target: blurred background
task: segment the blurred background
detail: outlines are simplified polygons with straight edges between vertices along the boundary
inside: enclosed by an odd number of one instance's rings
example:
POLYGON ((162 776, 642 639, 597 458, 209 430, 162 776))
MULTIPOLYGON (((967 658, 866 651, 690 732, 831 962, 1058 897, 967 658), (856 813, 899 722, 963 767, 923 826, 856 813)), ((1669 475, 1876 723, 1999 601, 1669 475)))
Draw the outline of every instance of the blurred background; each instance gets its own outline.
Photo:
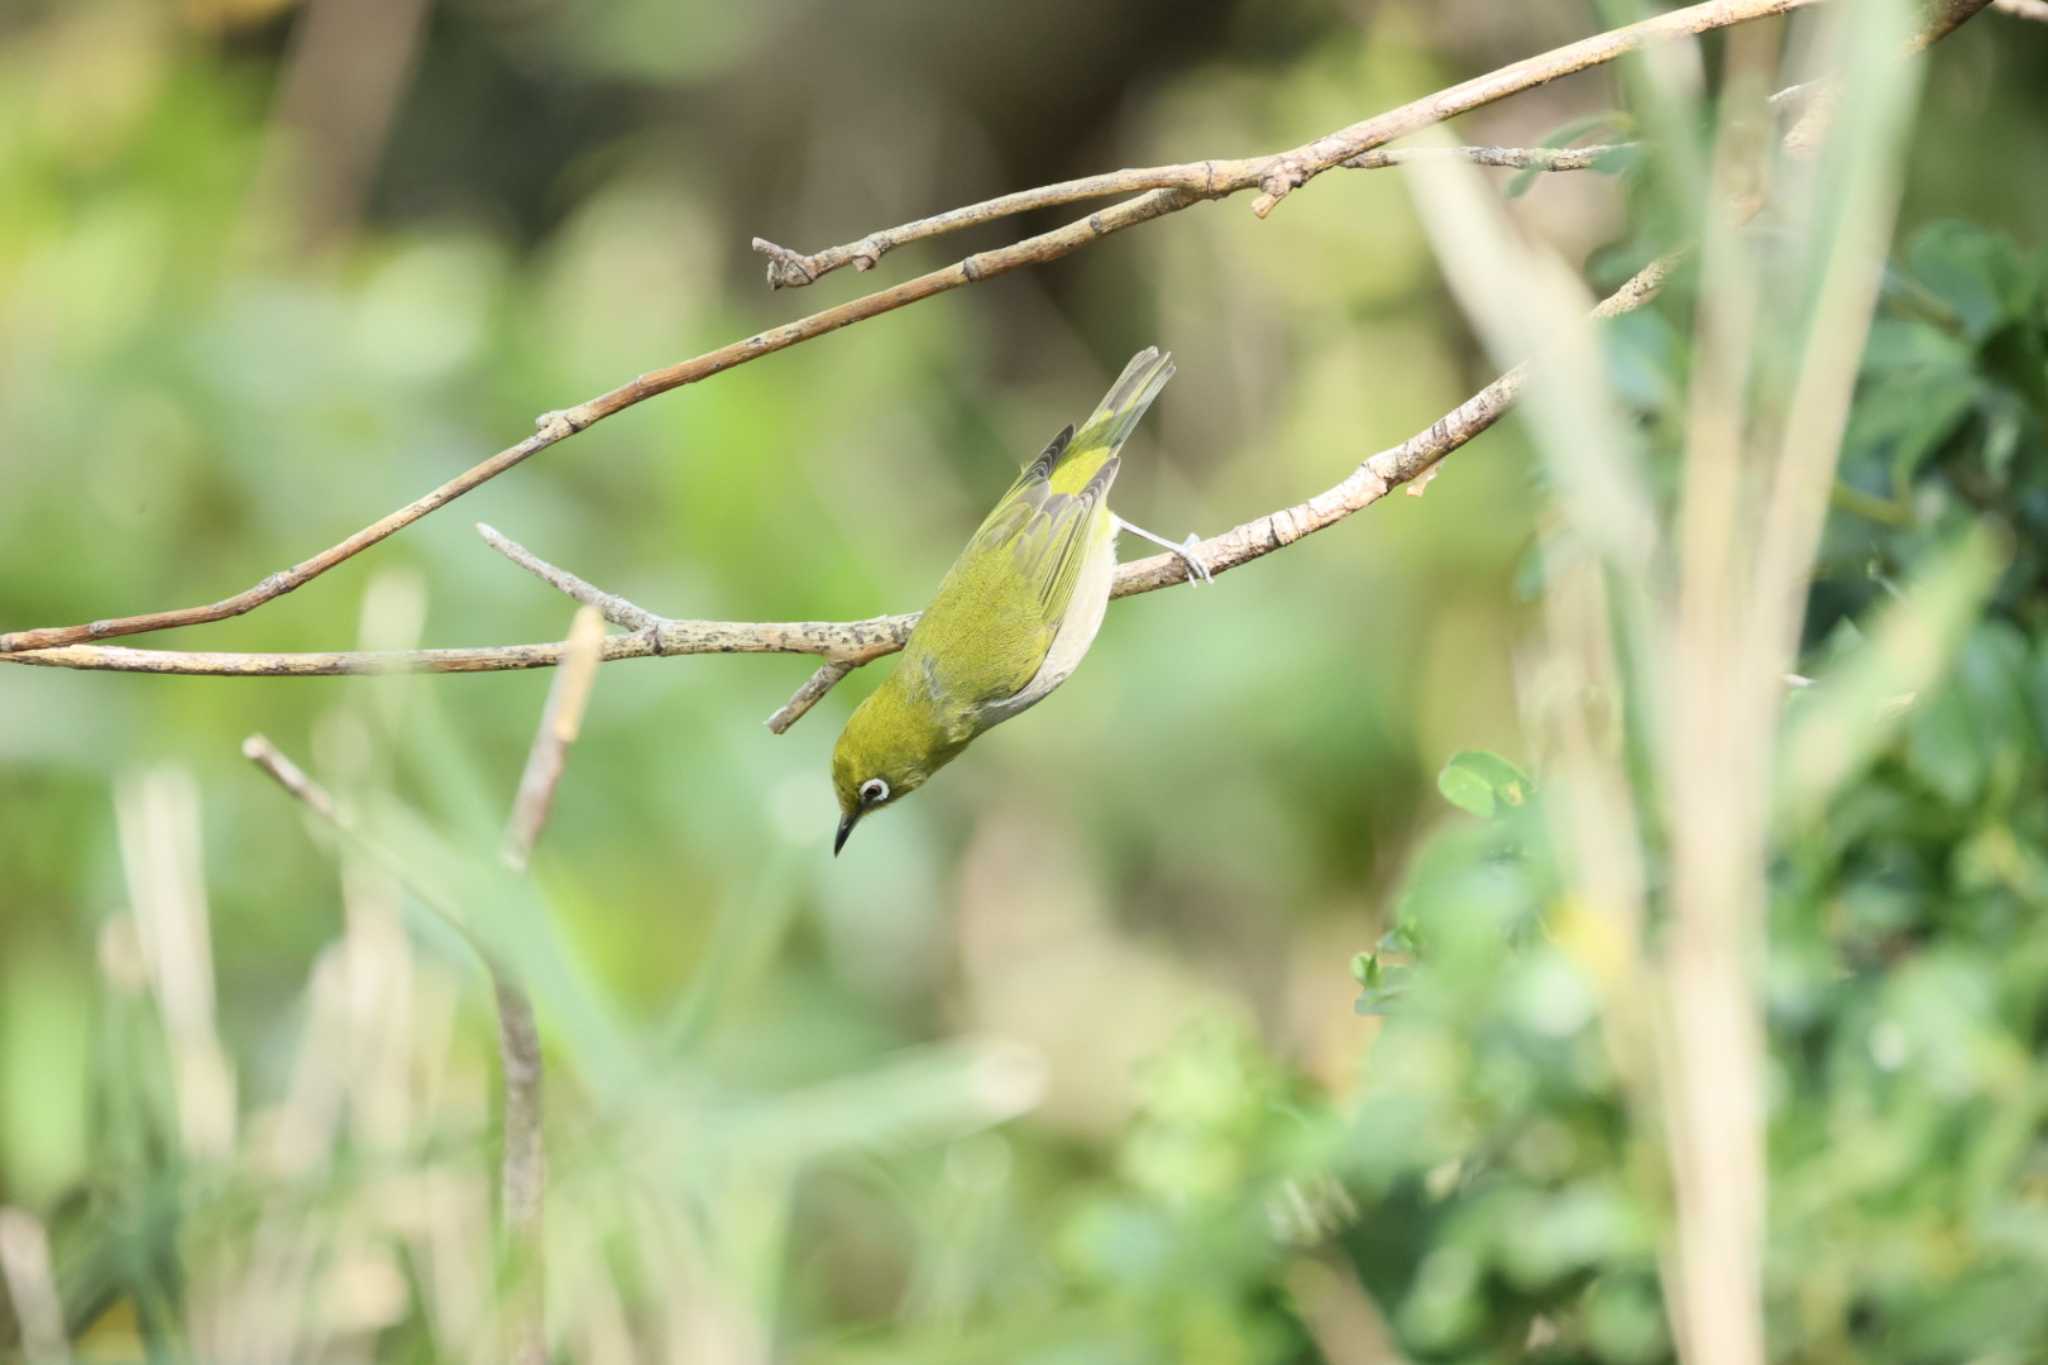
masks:
MULTIPOLYGON (((1527 570, 1543 506, 1526 435, 1510 423, 1456 454, 1431 485, 1218 581, 1119 603, 1076 680, 831 857, 830 743, 889 663, 859 671, 784 737, 762 728, 811 665, 775 656, 627 662, 604 668, 528 888, 486 872, 550 677, 208 680, 0 668, 0 1192, 17 1271, 47 1249, 56 1310, 88 1359, 491 1359, 494 1042, 483 976, 388 873, 331 840, 238 756, 259 730, 337 787, 411 812, 409 827, 559 980, 536 990, 551 1051, 551 1318, 560 1359, 1185 1361, 1667 1358, 1653 1236, 1634 1207, 1577 1180, 1603 1168, 1613 1114, 1571 1098, 1585 1059, 1502 1053, 1494 1070, 1455 1027, 1402 1056, 1489 1099, 1455 1119, 1357 1108, 1378 1020, 1355 1011, 1350 956, 1382 939, 1419 848, 1472 819, 1437 795, 1437 772, 1461 749, 1530 758, 1516 699, 1516 657, 1541 618, 1527 570), (1510 1248, 1419 1265, 1458 1177, 1457 1151, 1508 1152, 1565 1203, 1485 1205, 1510 1248)), ((1061 211, 893 252, 875 273, 769 292, 752 235, 808 251, 987 195, 1111 168, 1272 151, 1630 16, 1626 6, 1542 3, 672 5, 664 0, 14 0, 0 25, 0 629, 210 601, 331 543, 526 433, 533 420, 651 369, 1072 216, 1061 211)), ((1443 283, 1398 172, 1331 172, 1259 222, 1241 199, 1197 208, 1058 261, 890 314, 626 411, 250 617, 134 644, 265 651, 561 639, 570 604, 484 548, 477 519, 655 612, 743 620, 855 617, 918 607, 1014 468, 1090 406, 1136 348, 1172 349, 1180 372, 1133 441, 1118 510, 1160 532, 1212 534, 1315 493, 1448 410, 1495 373, 1443 283)), ((1989 13, 1937 49, 1908 157, 1900 238, 1961 218, 2032 262, 2044 222, 2048 32, 1989 13)), ((1637 229, 1621 179, 1547 175, 1508 202, 1525 232, 1591 272, 1637 229)), ((1462 120, 1466 141, 1524 146, 1622 101, 1620 77, 1597 70, 1462 120)), ((1548 960, 1500 1008, 1560 1048, 1578 1000, 1548 960)), ((1857 1296, 1838 1285, 1799 1310, 1826 1350, 1852 1351, 1857 1296)), ((2028 1114, 2008 1136, 2030 1154, 2044 1089, 2025 1029, 2007 1039, 2028 1114)), ((2048 725, 2041 671, 2014 723, 2048 725)), ((1669 402, 1644 361, 1631 399, 1669 402)))

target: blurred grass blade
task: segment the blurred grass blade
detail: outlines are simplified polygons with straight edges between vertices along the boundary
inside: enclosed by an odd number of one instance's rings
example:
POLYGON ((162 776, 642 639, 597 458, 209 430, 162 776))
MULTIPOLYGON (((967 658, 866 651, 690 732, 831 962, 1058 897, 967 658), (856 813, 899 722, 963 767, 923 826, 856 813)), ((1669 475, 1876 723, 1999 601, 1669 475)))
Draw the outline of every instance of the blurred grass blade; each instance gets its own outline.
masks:
MULTIPOLYGON (((1530 360, 1534 368, 1520 400, 1573 529, 1629 574, 1646 574, 1656 542, 1655 519, 1639 465, 1636 444, 1612 400, 1590 310, 1595 302, 1586 286, 1555 255, 1524 243, 1480 170, 1456 157, 1405 162, 1402 169, 1445 277, 1497 363, 1506 368, 1530 360)), ((1451 145, 1445 136, 1418 140, 1418 144, 1451 145)))
POLYGON ((535 1001, 549 1045, 567 1050, 580 1077, 602 1094, 615 1095, 645 1081, 647 1059, 637 1038, 612 1011, 554 927, 547 904, 530 879, 505 868, 496 855, 495 841, 486 840, 475 854, 459 849, 403 804, 389 798, 368 802, 361 817, 366 841, 387 852, 402 872, 408 890, 426 899, 440 917, 457 922, 476 944, 506 965, 535 1001))

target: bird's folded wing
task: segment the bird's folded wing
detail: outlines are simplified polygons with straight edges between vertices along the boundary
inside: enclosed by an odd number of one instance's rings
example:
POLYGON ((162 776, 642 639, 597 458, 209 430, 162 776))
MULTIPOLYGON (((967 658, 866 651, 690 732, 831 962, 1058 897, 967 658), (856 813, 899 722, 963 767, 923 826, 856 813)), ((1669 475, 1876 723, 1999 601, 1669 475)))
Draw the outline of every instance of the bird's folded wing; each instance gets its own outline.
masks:
MULTIPOLYGON (((1105 500, 1118 465, 1112 457, 1078 493, 1053 493, 1048 478, 1054 459, 1043 457, 1033 463, 988 517, 942 583, 919 626, 912 651, 947 695, 979 705, 1006 699, 1023 690, 1035 676, 1067 612, 1101 517, 1108 516, 1105 500)), ((1047 454, 1056 459, 1061 440, 1047 454)))

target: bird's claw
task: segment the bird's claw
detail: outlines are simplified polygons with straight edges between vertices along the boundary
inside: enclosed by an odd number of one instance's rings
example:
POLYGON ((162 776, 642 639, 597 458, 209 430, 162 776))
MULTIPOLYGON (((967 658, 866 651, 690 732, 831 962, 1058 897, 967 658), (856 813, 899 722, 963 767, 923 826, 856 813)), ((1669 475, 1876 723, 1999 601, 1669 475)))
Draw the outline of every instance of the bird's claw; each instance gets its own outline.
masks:
POLYGON ((1192 551, 1202 542, 1199 534, 1191 532, 1179 546, 1170 547, 1189 569, 1189 583, 1208 585, 1213 584, 1213 576, 1210 570, 1192 551))

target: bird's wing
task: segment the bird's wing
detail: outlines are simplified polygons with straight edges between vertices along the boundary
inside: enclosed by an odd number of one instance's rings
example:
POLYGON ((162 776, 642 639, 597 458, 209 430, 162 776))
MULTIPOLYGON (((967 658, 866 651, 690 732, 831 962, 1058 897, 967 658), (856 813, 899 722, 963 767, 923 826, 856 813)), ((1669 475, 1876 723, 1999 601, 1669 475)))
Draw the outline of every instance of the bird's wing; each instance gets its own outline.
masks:
POLYGON ((930 679, 932 695, 977 708, 1014 697, 1032 682, 1067 614, 1090 553, 1100 542, 1109 515, 1106 498, 1119 469, 1118 450, 1174 371, 1171 357, 1151 348, 1137 354, 1078 432, 1068 426, 1031 462, 989 514, 942 583, 906 650, 906 660, 930 679))
POLYGON ((1069 425, 1030 463, 985 520, 962 559, 1002 544, 1011 543, 1023 576, 1035 585, 1043 619, 1055 629, 1065 614, 1092 539, 1090 530, 1119 469, 1119 451, 1175 370, 1171 356, 1153 347, 1137 353, 1079 430, 1069 425))
POLYGON ((1068 434, 1063 433, 994 508, 942 582, 906 650, 906 665, 922 669, 935 697, 976 708, 1014 696, 1032 681, 1058 632, 1102 517, 1107 517, 1106 496, 1118 468, 1112 457, 1078 493, 1054 493, 1048 477, 1068 434))

